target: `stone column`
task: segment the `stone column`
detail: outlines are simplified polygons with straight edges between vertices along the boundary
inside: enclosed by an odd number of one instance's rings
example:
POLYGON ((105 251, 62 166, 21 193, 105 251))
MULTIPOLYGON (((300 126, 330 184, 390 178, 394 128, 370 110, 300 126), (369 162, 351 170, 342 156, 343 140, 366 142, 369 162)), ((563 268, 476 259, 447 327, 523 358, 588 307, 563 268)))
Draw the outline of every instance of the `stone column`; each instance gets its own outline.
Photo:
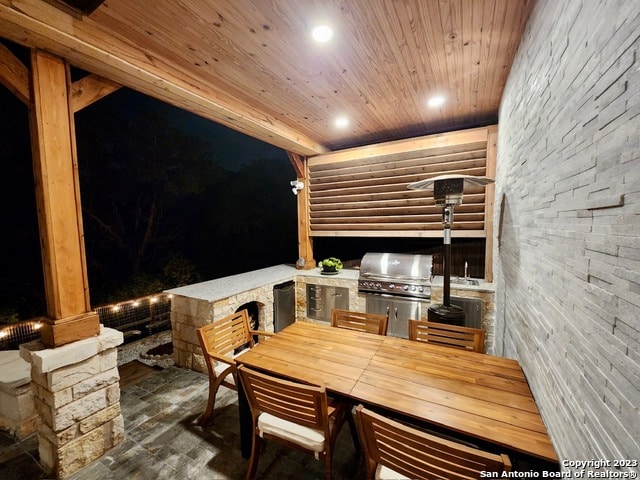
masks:
POLYGON ((43 467, 60 478, 67 477, 95 460, 124 440, 124 423, 120 408, 119 374, 117 367, 117 346, 123 342, 122 332, 101 326, 99 335, 48 350, 40 340, 21 345, 20 352, 23 359, 30 363, 35 406, 41 418, 41 425, 38 435, 40 460, 43 467))

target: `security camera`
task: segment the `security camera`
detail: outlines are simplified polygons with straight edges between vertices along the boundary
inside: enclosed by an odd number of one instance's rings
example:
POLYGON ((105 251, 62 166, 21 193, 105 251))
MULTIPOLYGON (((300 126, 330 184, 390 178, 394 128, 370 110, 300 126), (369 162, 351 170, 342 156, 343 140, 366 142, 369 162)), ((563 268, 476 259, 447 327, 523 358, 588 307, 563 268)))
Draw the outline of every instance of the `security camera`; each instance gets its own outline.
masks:
POLYGON ((290 183, 291 187, 292 185, 292 189, 291 189, 293 194, 295 195, 299 194, 297 193, 304 188, 304 186, 303 182, 296 180, 292 181, 290 183))

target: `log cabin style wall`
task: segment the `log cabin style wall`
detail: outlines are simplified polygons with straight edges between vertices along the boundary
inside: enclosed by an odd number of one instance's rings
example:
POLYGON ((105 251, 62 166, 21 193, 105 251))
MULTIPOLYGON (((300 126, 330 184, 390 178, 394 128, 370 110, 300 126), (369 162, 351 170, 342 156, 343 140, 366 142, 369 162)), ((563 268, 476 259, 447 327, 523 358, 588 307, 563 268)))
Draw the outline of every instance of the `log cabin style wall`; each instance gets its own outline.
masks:
MULTIPOLYGON (((408 183, 443 174, 462 174, 493 177, 495 173, 497 126, 490 126, 338 151, 307 159, 307 188, 305 192, 308 199, 308 237, 337 236, 362 237, 442 237, 442 208, 435 205, 432 193, 407 189, 408 183)), ((492 281, 491 259, 493 220, 493 185, 485 187, 466 187, 463 203, 455 208, 454 238, 485 238, 487 242, 485 268, 485 279, 492 281)))

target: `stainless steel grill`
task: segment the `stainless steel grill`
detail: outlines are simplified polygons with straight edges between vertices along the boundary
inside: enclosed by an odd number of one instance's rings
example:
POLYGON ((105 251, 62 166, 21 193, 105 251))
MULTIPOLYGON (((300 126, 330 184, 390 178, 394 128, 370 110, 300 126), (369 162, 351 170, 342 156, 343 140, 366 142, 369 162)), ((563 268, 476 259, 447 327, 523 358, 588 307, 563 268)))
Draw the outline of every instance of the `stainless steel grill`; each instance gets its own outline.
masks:
POLYGON ((362 259, 359 277, 359 291, 365 293, 380 293, 425 299, 430 299, 431 294, 432 256, 428 255, 398 254, 392 253, 366 253, 362 259))
POLYGON ((359 292, 366 294, 366 312, 387 315, 389 319, 387 335, 408 338, 408 322, 409 318, 420 319, 426 315, 431 295, 432 266, 433 260, 432 255, 422 255, 383 253, 368 253, 362 258, 359 277, 359 292))

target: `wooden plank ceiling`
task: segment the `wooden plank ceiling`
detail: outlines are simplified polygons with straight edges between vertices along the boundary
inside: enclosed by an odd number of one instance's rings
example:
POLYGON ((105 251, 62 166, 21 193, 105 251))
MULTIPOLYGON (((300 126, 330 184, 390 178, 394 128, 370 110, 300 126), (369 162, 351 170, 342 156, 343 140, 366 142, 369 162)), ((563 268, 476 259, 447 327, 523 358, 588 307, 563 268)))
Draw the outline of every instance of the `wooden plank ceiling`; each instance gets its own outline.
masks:
POLYGON ((0 0, 0 36, 27 46, 45 49, 68 59, 72 64, 300 155, 309 156, 338 149, 496 123, 502 90, 534 0, 106 0, 86 17, 55 6, 56 0, 0 0), (333 40, 325 44, 314 43, 309 32, 318 22, 326 22, 334 28, 333 40), (427 106, 428 98, 442 94, 446 103, 434 109, 427 106), (336 128, 335 120, 342 115, 349 119, 348 127, 336 128))

